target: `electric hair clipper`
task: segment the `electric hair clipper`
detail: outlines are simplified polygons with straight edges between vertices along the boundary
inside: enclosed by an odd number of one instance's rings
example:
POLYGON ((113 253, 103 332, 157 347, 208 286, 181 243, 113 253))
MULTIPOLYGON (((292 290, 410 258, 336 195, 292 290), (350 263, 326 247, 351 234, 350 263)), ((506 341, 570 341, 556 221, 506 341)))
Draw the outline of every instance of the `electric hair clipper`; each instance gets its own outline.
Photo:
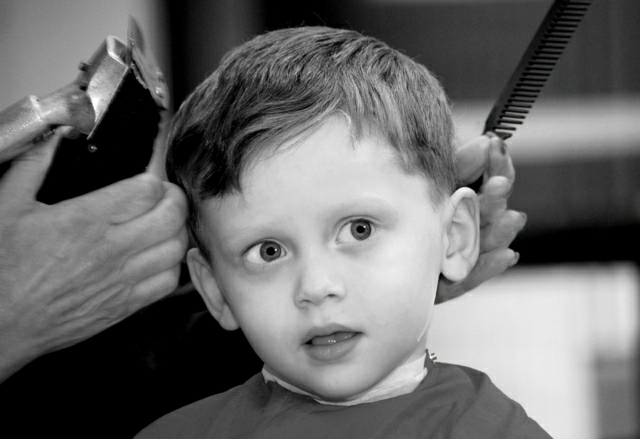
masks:
POLYGON ((79 63, 80 73, 76 80, 42 99, 30 96, 0 112, 0 162, 14 158, 29 149, 39 137, 45 136, 58 126, 67 125, 73 128, 72 132, 61 141, 48 173, 38 195, 38 201, 51 204, 89 192, 144 171, 151 157, 162 111, 167 109, 168 94, 162 73, 145 51, 144 39, 137 23, 131 17, 126 44, 112 36, 108 36, 88 62, 79 63))

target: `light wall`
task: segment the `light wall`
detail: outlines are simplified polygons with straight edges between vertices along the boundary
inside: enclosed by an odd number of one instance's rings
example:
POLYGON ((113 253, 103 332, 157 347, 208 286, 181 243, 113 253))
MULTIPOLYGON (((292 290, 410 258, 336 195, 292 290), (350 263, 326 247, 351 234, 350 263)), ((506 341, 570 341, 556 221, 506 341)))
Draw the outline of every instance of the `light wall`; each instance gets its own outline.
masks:
POLYGON ((526 411, 555 438, 571 439, 622 438, 638 437, 638 417, 637 349, 639 341, 640 272, 635 264, 617 263, 613 264, 565 265, 530 268, 515 268, 481 286, 464 297, 436 307, 429 332, 429 349, 438 356, 438 361, 466 365, 486 372, 502 391, 523 405, 526 411))

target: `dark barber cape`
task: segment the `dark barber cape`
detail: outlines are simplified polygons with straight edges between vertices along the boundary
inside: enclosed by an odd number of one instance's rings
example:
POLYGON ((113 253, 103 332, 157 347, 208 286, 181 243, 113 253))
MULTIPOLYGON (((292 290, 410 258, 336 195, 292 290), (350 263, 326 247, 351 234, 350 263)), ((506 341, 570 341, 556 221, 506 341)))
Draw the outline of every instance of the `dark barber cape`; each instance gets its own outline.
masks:
POLYGON ((433 362, 427 357, 425 361, 427 376, 413 392, 378 401, 347 406, 320 404, 308 396, 292 392, 273 382, 266 383, 261 373, 257 374, 245 383, 222 394, 214 395, 182 408, 160 419, 141 432, 135 439, 233 439, 237 438, 268 439, 323 439, 327 438, 398 439, 416 438, 433 439, 510 439, 515 438, 538 439, 550 439, 549 435, 530 417, 518 403, 509 398, 494 385, 486 374, 468 367, 433 362))
POLYGON ((179 296, 170 297, 150 306, 100 334, 75 346, 43 356, 25 367, 0 385, 0 414, 2 437, 130 438, 157 418, 182 406, 210 395, 222 392, 243 382, 261 369, 262 363, 253 352, 240 331, 230 332, 222 330, 209 313, 197 293, 191 292, 179 296))

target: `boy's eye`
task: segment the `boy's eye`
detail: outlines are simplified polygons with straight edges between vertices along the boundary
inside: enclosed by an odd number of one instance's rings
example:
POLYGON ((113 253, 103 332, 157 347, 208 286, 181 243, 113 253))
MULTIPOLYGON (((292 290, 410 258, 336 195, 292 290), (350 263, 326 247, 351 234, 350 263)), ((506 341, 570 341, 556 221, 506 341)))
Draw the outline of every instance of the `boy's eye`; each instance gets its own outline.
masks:
POLYGON ((362 219, 357 219, 346 223, 340 231, 337 240, 339 242, 346 242, 361 241, 365 240, 369 238, 373 231, 373 227, 370 221, 362 219))
POLYGON ((283 256, 284 252, 283 248, 278 243, 271 241, 266 241, 255 245, 249 249, 245 256, 246 260, 251 263, 260 264, 272 262, 283 256))

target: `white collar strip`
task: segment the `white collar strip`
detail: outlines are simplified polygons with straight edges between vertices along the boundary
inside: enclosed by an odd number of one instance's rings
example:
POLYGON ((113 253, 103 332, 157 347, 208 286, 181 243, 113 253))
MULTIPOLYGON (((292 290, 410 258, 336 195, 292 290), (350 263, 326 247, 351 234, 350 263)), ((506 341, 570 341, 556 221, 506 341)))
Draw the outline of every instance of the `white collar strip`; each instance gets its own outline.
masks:
POLYGON ((275 376, 267 370, 265 365, 261 372, 266 383, 273 381, 292 392, 308 396, 312 398, 319 403, 328 405, 347 406, 374 402, 410 393, 414 391, 427 374, 427 370, 425 366, 426 353, 417 359, 399 367, 383 380, 375 386, 359 395, 354 399, 342 402, 336 402, 326 401, 319 398, 282 380, 275 376))

